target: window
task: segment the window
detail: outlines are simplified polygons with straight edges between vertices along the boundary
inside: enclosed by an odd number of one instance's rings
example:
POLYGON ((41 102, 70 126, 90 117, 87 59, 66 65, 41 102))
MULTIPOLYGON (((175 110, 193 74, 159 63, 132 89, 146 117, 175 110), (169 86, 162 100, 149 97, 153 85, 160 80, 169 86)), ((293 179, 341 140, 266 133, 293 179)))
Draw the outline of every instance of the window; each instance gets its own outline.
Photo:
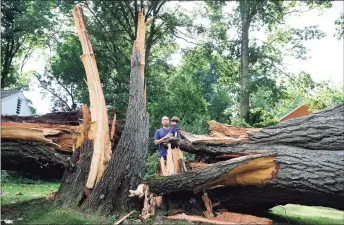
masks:
POLYGON ((20 114, 21 106, 22 99, 18 98, 17 103, 16 114, 19 115, 20 114))

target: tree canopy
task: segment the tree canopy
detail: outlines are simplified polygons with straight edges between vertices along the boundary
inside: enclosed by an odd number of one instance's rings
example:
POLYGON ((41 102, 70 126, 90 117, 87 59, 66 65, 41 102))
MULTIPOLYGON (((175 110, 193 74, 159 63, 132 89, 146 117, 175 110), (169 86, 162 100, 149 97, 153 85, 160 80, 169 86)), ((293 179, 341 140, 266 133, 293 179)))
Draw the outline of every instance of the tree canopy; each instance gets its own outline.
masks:
MULTIPOLYGON (((93 46, 109 114, 115 109, 119 118, 124 118, 128 103, 131 46, 136 37, 138 9, 144 8, 146 19, 154 15, 154 20, 148 26, 145 45, 146 49, 145 81, 147 90, 147 107, 150 117, 151 132, 160 126, 160 119, 163 115, 180 117, 182 126, 196 133, 206 132, 206 122, 211 119, 230 124, 243 126, 262 127, 277 123, 280 117, 301 104, 307 104, 313 110, 322 109, 343 101, 342 90, 328 82, 315 82, 310 74, 303 71, 292 73, 287 70, 284 60, 286 56, 305 61, 309 56, 304 41, 324 38, 326 34, 318 28, 317 24, 301 28, 292 26, 287 23, 287 18, 301 15, 310 10, 327 10, 332 6, 330 1, 310 1, 306 2, 265 0, 257 2, 247 1, 228 2, 222 1, 200 1, 199 6, 192 10, 185 10, 180 3, 164 1, 88 1, 84 0, 55 2, 51 1, 8 1, 2 1, 2 30, 1 85, 2 89, 28 89, 28 81, 34 78, 38 80, 41 88, 52 96, 53 111, 69 111, 77 109, 83 104, 89 104, 88 90, 85 80, 85 73, 80 57, 82 53, 80 43, 74 32, 74 28, 71 9, 77 2, 84 10, 88 31, 93 46), (34 51, 49 52, 43 74, 36 71, 24 74, 22 68, 34 51), (264 31, 266 39, 260 39, 252 34, 257 31, 264 31), (182 41, 188 43, 188 47, 181 49, 178 44, 182 41), (173 63, 177 53, 181 59, 179 64, 173 63), (208 25, 200 24, 199 19, 206 20, 208 25), (233 10, 227 11, 230 4, 233 10)), ((335 21, 337 38, 343 38, 343 13, 335 21)))

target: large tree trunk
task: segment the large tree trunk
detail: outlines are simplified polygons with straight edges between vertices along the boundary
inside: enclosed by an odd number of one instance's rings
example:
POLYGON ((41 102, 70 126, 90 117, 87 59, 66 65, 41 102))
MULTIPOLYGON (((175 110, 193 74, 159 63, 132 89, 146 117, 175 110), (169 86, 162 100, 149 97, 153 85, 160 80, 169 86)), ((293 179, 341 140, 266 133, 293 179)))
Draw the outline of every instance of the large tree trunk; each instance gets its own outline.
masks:
POLYGON ((2 169, 7 170, 13 170, 33 174, 45 178, 53 178, 60 179, 66 167, 70 166, 70 162, 68 158, 71 156, 75 142, 79 134, 79 128, 80 116, 82 115, 81 111, 74 111, 72 112, 64 112, 50 113, 40 116, 28 116, 24 117, 14 116, 1 116, 1 123, 2 133, 1 150, 2 169))
POLYGON ((225 192, 221 192, 214 191, 216 198, 226 202, 224 205, 235 207, 236 202, 232 199, 240 199, 240 205, 261 204, 269 207, 276 204, 289 203, 309 204, 333 207, 343 209, 344 193, 343 189, 344 183, 344 138, 343 123, 344 103, 333 108, 314 113, 310 116, 292 119, 275 126, 270 127, 249 136, 249 141, 245 143, 238 143, 216 144, 212 143, 192 144, 185 140, 181 141, 180 146, 181 150, 202 155, 208 155, 202 159, 207 163, 219 160, 219 156, 223 157, 230 154, 237 153, 263 153, 273 151, 278 153, 277 159, 280 169, 276 179, 269 180, 264 187, 258 189, 254 192, 249 191, 253 189, 244 188, 238 189, 235 192, 238 197, 233 197, 231 190, 228 195, 223 195, 225 192), (256 197, 253 193, 260 193, 256 197))
MULTIPOLYGON (((145 26, 143 12, 139 12, 138 35, 133 48, 132 63, 132 69, 130 77, 129 105, 127 110, 125 126, 115 150, 114 150, 110 161, 102 177, 93 189, 83 189, 85 176, 88 173, 89 155, 85 152, 73 173, 65 175, 57 196, 61 204, 66 207, 78 205, 82 207, 85 211, 92 212, 96 211, 102 214, 108 214, 114 211, 124 211, 138 206, 137 201, 128 197, 129 189, 133 189, 141 182, 145 163, 145 159, 148 148, 148 116, 145 108, 144 85, 144 60, 145 56, 144 51, 145 26), (65 200, 69 193, 75 200, 65 200)), ((104 134, 96 132, 95 136, 104 134)), ((99 105, 96 107, 103 107, 99 105)))
POLYGON ((176 174, 172 176, 166 176, 155 178, 147 183, 149 186, 151 191, 157 194, 163 194, 182 191, 192 191, 196 193, 201 191, 206 190, 220 186, 234 186, 257 185, 263 184, 268 180, 274 178, 278 172, 278 167, 274 161, 275 157, 274 153, 261 154, 245 156, 235 159, 208 165, 200 169, 196 169, 182 173, 176 174))
POLYGON ((113 156, 101 182, 97 185, 90 196, 82 207, 88 211, 98 211, 107 214, 114 210, 125 211, 138 205, 136 201, 128 197, 129 190, 134 189, 140 184, 143 175, 142 172, 144 168, 146 155, 148 148, 148 117, 144 108, 144 84, 140 74, 140 56, 138 51, 137 51, 134 58, 131 76, 131 86, 130 93, 131 99, 128 108, 125 127, 113 156))

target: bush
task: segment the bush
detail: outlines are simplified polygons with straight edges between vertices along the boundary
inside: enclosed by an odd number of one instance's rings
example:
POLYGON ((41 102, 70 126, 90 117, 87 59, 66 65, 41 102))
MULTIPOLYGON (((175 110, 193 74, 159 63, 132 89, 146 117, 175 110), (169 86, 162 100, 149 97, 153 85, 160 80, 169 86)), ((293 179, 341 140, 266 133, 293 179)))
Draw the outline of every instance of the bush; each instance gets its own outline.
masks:
POLYGON ((158 173, 158 151, 155 152, 155 153, 149 156, 146 160, 146 165, 144 171, 143 181, 146 181, 152 178, 154 175, 158 173))

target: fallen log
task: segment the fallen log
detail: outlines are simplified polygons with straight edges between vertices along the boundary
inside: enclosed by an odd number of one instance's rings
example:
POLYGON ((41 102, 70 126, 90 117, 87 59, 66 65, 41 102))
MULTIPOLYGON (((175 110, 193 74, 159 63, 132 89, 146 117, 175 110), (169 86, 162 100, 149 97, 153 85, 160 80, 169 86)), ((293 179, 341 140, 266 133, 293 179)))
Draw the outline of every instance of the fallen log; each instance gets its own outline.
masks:
MULTIPOLYGON (((88 136, 87 132, 89 124, 85 115, 88 111, 87 106, 83 106, 84 109, 70 112, 58 112, 50 113, 39 116, 1 116, 1 126, 2 130, 1 141, 2 170, 11 170, 28 173, 46 178, 60 179, 65 169, 73 164, 68 158, 72 156, 73 149, 79 148, 88 136)), ((124 125, 124 121, 117 121, 116 126, 116 133, 114 136, 114 146, 118 142, 124 125)))
POLYGON ((45 146, 40 143, 34 142, 30 142, 15 140, 11 140, 1 139, 1 170, 10 170, 28 173, 32 175, 38 176, 42 178, 60 179, 61 178, 66 167, 69 166, 69 155, 59 153, 56 151, 49 149, 45 146))
POLYGON ((2 139, 1 144, 2 170, 9 170, 20 171, 46 178, 51 178, 60 179, 66 167, 70 166, 69 158, 72 152, 79 133, 79 125, 81 121, 82 111, 74 111, 72 112, 60 112, 50 113, 40 116, 28 116, 24 117, 14 116, 1 116, 2 139))
POLYGON ((233 193, 231 188, 226 188, 222 191, 216 190, 213 195, 210 193, 210 197, 214 202, 221 201, 227 207, 233 207, 253 205, 266 208, 272 207, 277 204, 287 204, 287 203, 320 205, 343 209, 344 193, 343 189, 344 183, 344 179, 343 175, 344 169, 344 132, 342 126, 344 122, 343 114, 344 112, 344 105, 342 104, 332 108, 316 112, 309 116, 289 120, 275 126, 263 129, 260 132, 249 135, 249 140, 244 143, 222 143, 218 144, 211 143, 193 144, 186 140, 180 140, 180 149, 184 151, 209 156, 203 157, 205 162, 213 162, 217 156, 229 155, 235 153, 245 154, 262 153, 273 151, 278 154, 276 160, 280 167, 277 179, 267 181, 264 187, 251 189, 247 188, 242 188, 237 190, 233 193))
POLYGON ((221 162, 199 169, 188 171, 183 173, 166 176, 156 177, 149 181, 147 183, 153 193, 160 194, 183 191, 192 191, 195 193, 212 188, 220 186, 235 186, 239 185, 243 186, 248 185, 259 185, 275 177, 278 171, 278 167, 274 160, 276 156, 274 153, 267 153, 259 155, 253 155, 241 157, 234 159, 221 162))

